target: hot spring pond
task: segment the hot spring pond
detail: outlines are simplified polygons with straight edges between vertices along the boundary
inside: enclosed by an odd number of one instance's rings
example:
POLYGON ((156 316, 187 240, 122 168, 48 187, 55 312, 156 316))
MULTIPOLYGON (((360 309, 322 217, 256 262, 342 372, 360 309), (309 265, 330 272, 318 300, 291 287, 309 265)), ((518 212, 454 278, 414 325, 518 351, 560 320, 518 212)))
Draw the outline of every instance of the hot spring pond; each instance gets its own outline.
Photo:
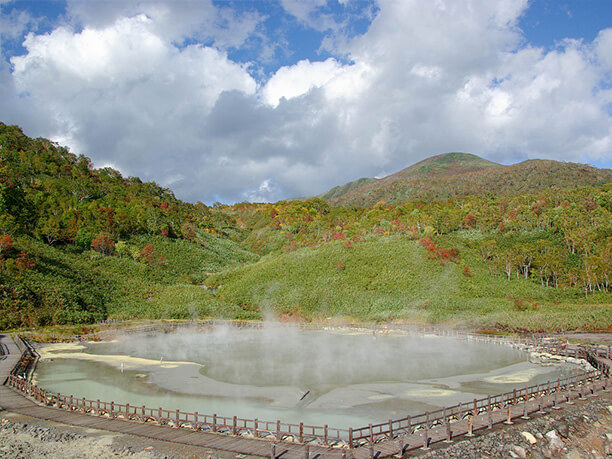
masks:
POLYGON ((527 353, 507 346, 443 337, 396 332, 384 335, 345 329, 308 331, 285 327, 269 327, 246 330, 222 327, 204 331, 181 329, 173 333, 152 335, 127 335, 111 342, 69 343, 50 345, 39 349, 41 356, 34 379, 43 389, 69 395, 149 407, 267 420, 277 420, 347 428, 418 413, 566 376, 577 370, 564 366, 540 366, 529 362, 527 353))

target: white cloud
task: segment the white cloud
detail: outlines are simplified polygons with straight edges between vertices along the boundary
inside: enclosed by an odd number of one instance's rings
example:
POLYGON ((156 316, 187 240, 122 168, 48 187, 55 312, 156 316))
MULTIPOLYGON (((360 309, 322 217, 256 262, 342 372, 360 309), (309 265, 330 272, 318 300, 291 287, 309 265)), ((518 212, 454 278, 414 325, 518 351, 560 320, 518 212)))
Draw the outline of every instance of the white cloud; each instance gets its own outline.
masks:
MULTIPOLYGON (((223 50, 243 42, 262 24, 257 14, 238 14, 207 2, 172 3, 148 2, 70 2, 70 14, 82 28, 66 24, 45 35, 30 34, 24 42, 26 54, 12 59, 13 68, 0 64, 0 110, 33 135, 51 136, 68 143, 74 151, 90 155, 96 164, 115 164, 121 171, 172 186, 179 196, 193 200, 270 200, 321 193, 327 188, 355 178, 398 170, 428 155, 449 151, 468 151, 501 161, 540 157, 577 161, 612 161, 611 79, 612 65, 612 29, 601 31, 594 43, 566 40, 550 51, 527 45, 516 23, 528 5, 526 0, 440 0, 425 2, 414 0, 379 0, 379 11, 365 34, 353 38, 339 36, 341 28, 328 28, 337 57, 320 61, 306 60, 279 69, 259 87, 246 66, 231 61, 223 50), (185 37, 207 37, 214 46, 186 45, 185 37)), ((310 3, 284 1, 284 7, 303 22, 317 20, 323 1, 310 3)))
POLYGON ((311 62, 307 60, 303 60, 292 66, 282 67, 274 74, 263 88, 262 93, 264 100, 275 107, 282 98, 289 99, 303 95, 314 88, 325 87, 326 93, 331 99, 340 97, 351 98, 358 96, 364 88, 371 69, 366 64, 350 65, 344 66, 332 58, 319 62, 311 62))

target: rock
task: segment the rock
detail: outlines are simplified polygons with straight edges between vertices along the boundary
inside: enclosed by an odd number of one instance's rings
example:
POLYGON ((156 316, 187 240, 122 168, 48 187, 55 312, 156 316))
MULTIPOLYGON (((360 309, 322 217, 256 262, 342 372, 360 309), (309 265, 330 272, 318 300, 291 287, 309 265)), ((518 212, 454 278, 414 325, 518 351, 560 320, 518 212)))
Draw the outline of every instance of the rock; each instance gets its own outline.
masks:
POLYGON ((511 445, 510 448, 511 455, 513 452, 516 456, 517 457, 522 458, 526 458, 526 451, 523 447, 516 445, 511 445))
POLYGON ((607 433, 605 434, 607 441, 612 442, 612 433, 607 433))
POLYGON ((558 438, 557 434, 555 430, 552 430, 548 432, 547 431, 546 435, 549 439, 553 439, 558 438))
POLYGON ((607 407, 607 408, 610 414, 612 414, 612 405, 608 406, 607 407))
POLYGON ((537 441, 535 437, 530 433, 526 431, 525 431, 520 434, 525 438, 526 442, 527 441, 532 445, 536 444, 537 441))
POLYGON ((563 422, 558 425, 557 430, 559 434, 562 438, 568 438, 569 436, 569 426, 567 423, 563 422))
POLYGON ((563 441, 559 438, 555 436, 555 437, 551 438, 549 446, 549 449, 553 455, 558 455, 562 450, 564 446, 564 445, 563 441))

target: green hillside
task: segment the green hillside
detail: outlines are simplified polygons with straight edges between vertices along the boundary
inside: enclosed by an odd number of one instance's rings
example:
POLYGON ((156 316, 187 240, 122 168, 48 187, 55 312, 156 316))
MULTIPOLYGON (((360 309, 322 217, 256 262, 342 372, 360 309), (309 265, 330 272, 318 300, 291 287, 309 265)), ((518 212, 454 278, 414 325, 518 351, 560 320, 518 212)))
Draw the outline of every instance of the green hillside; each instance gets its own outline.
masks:
POLYGON ((256 263, 224 272, 210 278, 208 284, 219 288, 218 295, 223 301, 260 311, 262 316, 278 315, 295 316, 307 320, 324 321, 331 317, 349 320, 384 321, 395 320, 426 323, 463 323, 501 329, 598 329, 604 324, 612 324, 612 309, 608 294, 597 295, 587 302, 581 292, 549 289, 522 279, 507 281, 502 277, 492 277, 488 268, 468 246, 474 234, 464 233, 446 241, 455 243, 463 257, 460 262, 443 264, 427 256, 428 251, 417 242, 401 236, 381 237, 357 243, 348 248, 338 241, 315 248, 306 248, 277 256, 266 256, 256 263), (469 265, 469 275, 463 270, 469 265))
POLYGON ((123 254, 104 255, 92 250, 82 251, 75 247, 56 248, 28 236, 16 237, 12 251, 26 254, 32 265, 25 269, 18 265, 18 260, 6 255, 0 270, 0 330, 22 325, 35 326, 91 322, 104 319, 158 318, 183 319, 214 317, 237 318, 250 318, 251 314, 233 305, 223 304, 201 284, 208 275, 224 268, 254 261, 257 257, 229 240, 204 233, 198 238, 196 243, 157 236, 135 236, 122 241, 126 248, 123 254), (140 256, 146 251, 147 257, 140 256))
POLYGON ((509 330, 612 329, 612 194, 611 171, 551 161, 531 161, 504 167, 470 154, 452 153, 427 159, 383 180, 361 180, 335 189, 328 199, 367 204, 362 206, 333 206, 320 198, 214 207, 180 201, 170 190, 108 168, 94 169, 89 159, 45 139, 30 139, 17 126, 0 125, 0 329, 70 324, 88 324, 101 319, 183 319, 217 317, 239 319, 285 318, 444 323, 509 330))
POLYGON ((254 261, 257 257, 228 238, 239 237, 241 231, 227 215, 200 203, 190 204, 177 199, 170 190, 134 177, 126 178, 111 168, 95 169, 87 157, 76 155, 46 139, 30 139, 17 127, 0 124, 0 293, 0 329, 26 325, 31 326, 72 323, 89 323, 99 319, 134 317, 182 318, 214 316, 242 317, 240 309, 229 305, 222 310, 212 294, 200 285, 209 273, 240 263, 254 261))

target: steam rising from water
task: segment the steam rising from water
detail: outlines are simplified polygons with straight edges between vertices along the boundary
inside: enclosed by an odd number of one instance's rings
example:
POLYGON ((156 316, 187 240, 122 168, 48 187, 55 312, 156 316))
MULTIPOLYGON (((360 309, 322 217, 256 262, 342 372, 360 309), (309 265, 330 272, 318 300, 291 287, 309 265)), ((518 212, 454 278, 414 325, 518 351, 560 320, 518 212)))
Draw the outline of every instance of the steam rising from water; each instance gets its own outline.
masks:
POLYGON ((43 350, 36 376, 43 387, 55 392, 125 403, 243 417, 348 427, 421 412, 563 376, 559 368, 545 368, 529 363, 525 353, 508 347, 446 337, 428 336, 399 332, 390 335, 345 329, 306 331, 284 325, 267 324, 263 329, 239 329, 223 326, 204 331, 181 329, 175 333, 152 335, 129 335, 112 342, 51 346, 43 350))
POLYGON ((130 336, 118 343, 95 346, 95 352, 123 354, 151 359, 178 360, 198 363, 204 366, 202 373, 215 380, 236 384, 248 384, 260 386, 281 385, 305 386, 338 385, 408 381, 414 381, 477 372, 487 368, 495 368, 524 360, 524 354, 503 345, 491 353, 491 345, 473 341, 467 342, 445 337, 405 334, 382 336, 373 332, 321 331, 302 331, 295 327, 267 325, 264 329, 237 330, 226 327, 217 327, 207 333, 186 330, 161 336, 130 336))

